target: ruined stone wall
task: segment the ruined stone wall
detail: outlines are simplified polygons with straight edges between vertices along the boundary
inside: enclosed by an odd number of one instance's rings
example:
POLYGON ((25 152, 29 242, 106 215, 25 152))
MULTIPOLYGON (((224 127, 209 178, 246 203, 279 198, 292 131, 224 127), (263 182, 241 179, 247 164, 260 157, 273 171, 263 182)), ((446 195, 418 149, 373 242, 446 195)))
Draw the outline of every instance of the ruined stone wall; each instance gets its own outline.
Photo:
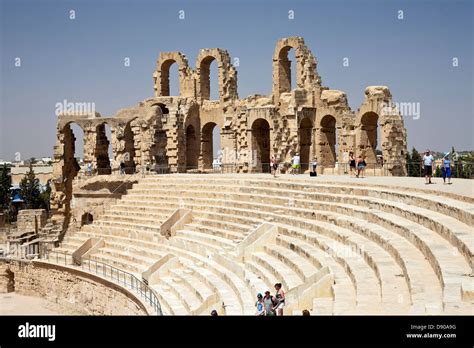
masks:
POLYGON ((91 223, 101 217, 108 208, 119 200, 134 184, 138 182, 138 175, 112 176, 101 175, 90 178, 84 177, 80 178, 81 180, 76 182, 73 189, 73 199, 71 203, 71 221, 70 228, 78 229, 87 224, 91 223))
POLYGON ((18 211, 17 222, 17 227, 18 231, 33 231, 37 233, 46 223, 48 218, 46 210, 42 209, 26 209, 18 211))
POLYGON ((14 287, 16 292, 23 295, 40 297, 58 305, 64 309, 64 313, 79 313, 89 315, 144 315, 148 314, 145 306, 132 294, 125 289, 100 277, 70 268, 37 261, 33 261, 29 263, 14 263, 9 267, 14 275, 14 287))
POLYGON ((401 115, 395 110, 384 106, 393 100, 389 90, 386 86, 370 86, 366 88, 364 101, 356 113, 350 109, 345 92, 324 87, 317 71, 317 60, 300 36, 278 40, 273 57, 273 82, 271 96, 253 95, 240 100, 237 91, 237 72, 227 51, 219 48, 203 49, 199 51, 194 68, 190 67, 186 56, 180 52, 164 52, 160 54, 153 74, 155 95, 132 107, 120 110, 114 117, 102 117, 97 113, 93 115, 59 115, 53 169, 53 182, 52 205, 56 223, 67 226, 71 217, 70 202, 73 196, 72 183, 79 173, 74 157, 82 157, 97 167, 110 167, 101 174, 117 173, 121 162, 125 163, 127 174, 144 172, 147 168, 156 169, 159 173, 212 170, 213 147, 211 134, 213 127, 219 127, 221 132, 221 160, 227 169, 243 173, 267 171, 270 156, 275 155, 280 162, 288 164, 296 153, 300 154, 303 172, 309 169, 307 163, 316 157, 322 170, 329 168, 328 172, 343 174, 347 169, 349 153, 364 156, 373 168, 373 174, 405 175, 406 133, 401 115), (73 121, 84 130, 84 154, 75 154, 73 134, 69 126, 73 121), (210 67, 213 62, 218 65, 219 100, 211 100, 210 67), (179 74, 179 96, 170 96, 170 67, 177 63, 179 74), (290 49, 295 51, 296 81, 291 81, 290 49), (377 163, 376 148, 382 148, 384 165, 377 163), (111 139, 106 139, 103 128, 106 123, 111 129, 111 139), (110 143, 114 157, 109 159, 106 151, 110 143))
POLYGON ((3 262, 0 262, 0 293, 6 293, 13 292, 14 290, 14 275, 7 264, 3 262))

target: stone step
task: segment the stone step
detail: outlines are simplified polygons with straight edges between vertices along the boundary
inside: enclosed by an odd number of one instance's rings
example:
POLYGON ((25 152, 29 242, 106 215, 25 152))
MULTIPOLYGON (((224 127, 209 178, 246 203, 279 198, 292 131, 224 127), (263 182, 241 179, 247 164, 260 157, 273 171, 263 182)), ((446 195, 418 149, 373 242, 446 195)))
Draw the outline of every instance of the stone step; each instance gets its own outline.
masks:
POLYGON ((124 222, 117 219, 113 221, 100 220, 94 221, 94 223, 88 226, 107 227, 118 227, 131 229, 149 232, 154 232, 159 233, 160 231, 161 222, 156 222, 156 224, 141 224, 128 222, 124 222))
POLYGON ((302 284, 302 280, 294 270, 289 267, 284 263, 277 258, 270 254, 266 252, 253 252, 252 255, 252 260, 260 266, 264 268, 267 272, 272 274, 275 280, 277 278, 277 282, 281 282, 284 289, 286 291, 290 290, 298 285, 302 284))
POLYGON ((169 216, 165 215, 149 215, 146 217, 130 211, 131 216, 116 213, 113 211, 108 213, 101 215, 98 221, 105 221, 114 223, 117 222, 121 222, 134 224, 149 225, 155 228, 160 226, 169 216))
POLYGON ((205 226, 211 226, 226 231, 230 231, 237 233, 235 234, 248 232, 251 227, 250 223, 245 224, 237 223, 233 221, 224 220, 221 218, 232 218, 223 214, 219 217, 214 217, 210 214, 208 214, 208 217, 203 217, 201 215, 195 218, 193 214, 193 223, 198 224, 205 226))
POLYGON ((211 289, 203 282, 198 278, 193 275, 194 271, 188 269, 178 268, 170 269, 170 273, 173 277, 181 279, 182 283, 187 287, 189 291, 193 292, 201 303, 214 294, 215 292, 211 289))
POLYGON ((159 301, 161 305, 166 308, 170 315, 188 315, 189 313, 183 305, 182 301, 178 298, 171 288, 162 283, 158 284, 151 285, 151 288, 157 292, 159 301))
MULTIPOLYGON (((313 192, 332 194, 338 194, 342 193, 354 196, 366 196, 383 198, 393 200, 394 198, 398 201, 416 206, 428 206, 444 214, 452 216, 454 212, 457 219, 464 222, 469 225, 474 224, 474 204, 461 201, 447 197, 440 202, 439 197, 426 190, 420 190, 408 189, 404 187, 392 188, 386 186, 374 185, 362 185, 351 183, 324 183, 298 182, 283 180, 274 181, 262 179, 252 180, 243 179, 238 181, 239 185, 236 185, 236 180, 220 180, 214 177, 211 185, 208 181, 198 180, 192 180, 191 178, 184 182, 180 179, 167 182, 168 187, 172 187, 176 190, 192 189, 197 188, 215 191, 225 189, 270 189, 275 189, 279 192, 286 191, 295 191, 292 193, 313 192)), ((141 188, 152 189, 159 189, 163 187, 162 182, 152 181, 139 183, 141 188)))
POLYGON ((279 245, 264 245, 264 251, 269 254, 275 257, 284 263, 298 275, 304 282, 318 271, 311 262, 291 250, 286 248, 279 245))
MULTIPOLYGON (((330 209, 335 209, 345 215, 363 217, 370 220, 374 220, 374 215, 373 213, 377 211, 373 209, 366 209, 352 206, 344 205, 335 205, 328 208, 330 209)), ((258 206, 260 208, 259 211, 264 211, 269 210, 272 205, 261 203, 256 203, 252 202, 252 204, 240 201, 235 201, 234 205, 247 208, 258 206)), ((296 213, 300 215, 304 212, 308 215, 313 214, 315 212, 308 209, 288 207, 283 208, 288 212, 292 213, 296 213)), ((404 221, 404 219, 398 216, 393 215, 392 223, 396 228, 397 221, 404 221)), ((464 261, 460 261, 459 258, 453 263, 461 262, 461 266, 464 261)), ((429 247, 424 249, 425 253, 429 250, 429 247)), ((405 236, 410 240, 411 236, 405 236)), ((386 214, 388 213, 380 212, 382 214, 386 214)), ((450 250, 453 248, 446 247, 450 250)), ((375 214, 375 218, 379 216, 375 214)), ((376 220, 384 220, 380 218, 376 220)), ((277 207, 272 207, 273 210, 277 207)), ((436 261, 435 258, 431 261, 436 261)), ((435 262, 434 267, 437 267, 435 262)), ((210 199, 205 199, 208 201, 210 199)), ((215 203, 215 199, 213 202, 215 203)))
POLYGON ((249 231, 245 232, 238 232, 227 230, 213 226, 204 225, 200 223, 194 221, 186 225, 186 229, 194 230, 195 231, 204 234, 212 235, 220 238, 226 240, 231 243, 238 242, 242 240, 251 230, 249 225, 249 231))
POLYGON ((321 297, 323 298, 317 298, 313 299, 313 307, 311 311, 312 316, 313 315, 329 315, 333 314, 334 301, 333 298, 321 297))
POLYGON ((380 246, 369 239, 360 236, 343 229, 333 226, 334 234, 338 230, 338 235, 331 235, 331 238, 314 231, 293 228, 283 231, 281 235, 277 238, 277 244, 293 250, 297 253, 308 257, 309 261, 313 263, 321 263, 322 261, 313 256, 312 246, 295 241, 287 236, 293 236, 298 238, 302 241, 308 241, 320 248, 325 248, 327 244, 331 246, 337 256, 340 255, 346 257, 350 263, 351 258, 363 258, 369 267, 371 267, 376 276, 382 292, 382 302, 386 302, 397 309, 402 314, 404 309, 408 309, 411 301, 407 281, 402 270, 393 257, 380 246))
POLYGON ((121 257, 112 256, 111 254, 106 252, 99 251, 87 257, 87 259, 91 260, 93 265, 93 261, 97 261, 119 269, 119 270, 128 272, 134 275, 139 279, 142 279, 141 274, 146 270, 146 266, 121 257))
MULTIPOLYGON (((397 234, 383 227, 359 218, 334 216, 327 214, 326 217, 333 221, 337 221, 338 225, 349 229, 358 234, 363 236, 379 245, 391 255, 401 268, 405 277, 409 290, 411 301, 416 309, 416 313, 425 313, 425 305, 442 306, 442 289, 438 278, 431 265, 418 248, 408 240, 397 234)), ((405 302, 404 296, 401 300, 405 302)))
POLYGON ((106 239, 112 236, 119 236, 142 240, 151 242, 164 237, 158 232, 147 231, 134 229, 133 227, 127 228, 122 228, 124 227, 109 225, 111 226, 101 226, 92 224, 92 225, 83 226, 82 231, 87 232, 91 232, 95 236, 100 237, 106 239))
POLYGON ((158 282, 170 290, 166 293, 163 293, 162 296, 168 296, 169 292, 173 293, 176 298, 180 301, 185 310, 188 315, 192 313, 193 310, 198 308, 202 303, 195 293, 189 290, 182 282, 180 278, 170 277, 160 277, 160 282, 158 282))
POLYGON ((176 231, 176 237, 184 237, 188 239, 194 239, 197 241, 201 241, 207 244, 210 244, 217 247, 222 248, 226 246, 231 247, 233 250, 237 244, 231 240, 219 236, 214 234, 210 234, 213 232, 213 229, 209 229, 211 233, 202 233, 201 230, 195 229, 193 224, 187 224, 186 229, 176 231))

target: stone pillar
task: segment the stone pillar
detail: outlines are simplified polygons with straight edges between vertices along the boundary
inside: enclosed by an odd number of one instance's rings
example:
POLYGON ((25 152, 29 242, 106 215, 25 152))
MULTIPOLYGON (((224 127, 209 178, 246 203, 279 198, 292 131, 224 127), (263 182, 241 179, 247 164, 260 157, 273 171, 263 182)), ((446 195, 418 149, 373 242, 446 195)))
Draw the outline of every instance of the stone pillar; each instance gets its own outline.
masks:
POLYGON ((0 293, 6 293, 13 292, 14 290, 14 274, 6 263, 0 263, 0 293))

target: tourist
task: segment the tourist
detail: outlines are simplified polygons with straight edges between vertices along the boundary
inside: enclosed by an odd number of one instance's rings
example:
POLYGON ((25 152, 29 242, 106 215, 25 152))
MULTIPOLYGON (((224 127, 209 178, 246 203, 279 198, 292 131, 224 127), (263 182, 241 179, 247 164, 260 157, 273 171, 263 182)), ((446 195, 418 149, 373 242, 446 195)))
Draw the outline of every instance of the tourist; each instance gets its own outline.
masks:
POLYGON ((362 178, 366 177, 365 176, 365 170, 367 166, 367 164, 365 160, 366 158, 366 156, 362 156, 362 178))
POLYGON ((88 176, 92 176, 92 162, 88 162, 87 167, 88 176))
POLYGON ((120 163, 120 174, 123 175, 125 174, 125 164, 122 160, 120 163))
POLYGON ((361 155, 360 154, 357 158, 356 164, 357 166, 357 172, 356 176, 358 179, 361 173, 364 168, 364 161, 361 155))
POLYGON ((297 154, 292 158, 292 172, 293 176, 297 171, 299 174, 300 164, 300 158, 299 153, 295 153, 297 154))
POLYGON ((316 156, 315 159, 314 157, 311 164, 312 168, 312 171, 310 175, 313 176, 317 176, 317 168, 318 164, 316 156))
POLYGON ((446 184, 446 178, 448 178, 448 184, 451 184, 451 162, 449 158, 449 153, 448 153, 444 155, 444 156, 442 168, 442 175, 444 184, 446 184))
POLYGON ((305 316, 310 316, 310 314, 309 310, 305 309, 302 311, 302 315, 305 316))
POLYGON ((265 307, 263 297, 261 293, 258 293, 257 298, 257 300, 255 304, 256 308, 256 316, 264 316, 265 314, 265 307))
POLYGON ((282 289, 282 284, 277 282, 274 286, 276 291, 275 297, 276 301, 274 308, 275 311, 277 316, 283 316, 283 310, 285 303, 285 294, 283 290, 282 289))
POLYGON ((424 166, 425 184, 432 184, 431 180, 433 169, 434 162, 434 158, 431 154, 429 150, 426 150, 426 151, 423 157, 422 162, 424 166))
POLYGON ((211 316, 218 316, 218 314, 216 310, 214 308, 211 312, 211 316))
POLYGON ((266 292, 265 290, 265 295, 263 299, 265 314, 265 316, 274 316, 275 314, 274 308, 275 300, 273 296, 271 295, 269 290, 267 290, 266 292))
POLYGON ((356 171, 356 161, 354 157, 354 153, 352 152, 349 153, 349 158, 350 176, 353 177, 355 175, 356 171))
POLYGON ((278 163, 274 154, 273 156, 272 154, 270 162, 271 169, 271 173, 272 173, 274 177, 276 177, 276 173, 278 168, 278 163))

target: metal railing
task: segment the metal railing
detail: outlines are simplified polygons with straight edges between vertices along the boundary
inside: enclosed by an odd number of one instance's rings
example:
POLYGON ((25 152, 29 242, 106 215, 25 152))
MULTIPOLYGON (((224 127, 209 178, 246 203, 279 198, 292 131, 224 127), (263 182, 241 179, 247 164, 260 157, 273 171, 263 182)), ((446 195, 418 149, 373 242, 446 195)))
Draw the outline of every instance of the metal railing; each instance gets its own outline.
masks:
POLYGON ((162 312, 158 297, 154 290, 142 281, 132 274, 118 268, 99 261, 93 260, 89 258, 82 258, 81 265, 82 270, 98 275, 117 283, 137 294, 149 304, 154 310, 157 315, 162 315, 162 312))
MULTIPOLYGON (((249 163, 224 163, 212 166, 213 167, 189 166, 179 165, 173 168, 169 167, 160 167, 160 169, 155 171, 150 171, 150 173, 164 174, 173 173, 215 173, 217 174, 238 173, 241 168, 247 168, 247 170, 256 173, 271 173, 271 163, 261 163, 256 165, 249 163)), ((318 164, 318 170, 328 174, 348 174, 350 170, 348 163, 326 163, 324 164, 318 164)), ((285 173, 289 173, 302 174, 308 170, 312 170, 312 163, 301 163, 298 169, 293 169, 291 163, 282 162, 278 164, 277 172, 282 174, 285 173)), ((367 163, 365 170, 366 174, 370 169, 374 175, 390 175, 390 169, 387 164, 383 165, 379 163, 367 163)), ((403 164, 396 163, 402 168, 403 164)))
MULTIPOLYGON (((215 174, 238 173, 245 166, 250 172, 271 173, 271 164, 266 162, 257 164, 251 163, 235 163, 223 163, 204 166, 195 166, 183 165, 171 166, 164 164, 148 164, 140 169, 134 167, 126 168, 122 175, 142 174, 143 176, 151 174, 194 173, 217 173, 215 174)), ((378 162, 367 162, 364 171, 365 174, 377 176, 411 176, 420 177, 424 176, 423 164, 420 162, 407 161, 389 162, 378 162)), ((451 170, 453 178, 474 178, 474 162, 468 162, 460 161, 451 163, 451 170)), ((327 163, 318 163, 319 170, 326 174, 349 174, 351 170, 349 162, 335 162, 327 163)), ((279 162, 277 171, 280 173, 295 173, 300 174, 312 169, 312 163, 301 163, 299 169, 294 170, 291 163, 287 162, 279 162)), ((110 172, 110 168, 98 169, 93 170, 92 176, 104 174, 120 174, 120 169, 115 169, 110 172)), ((436 176, 436 168, 441 166, 435 165, 433 169, 433 176, 436 176)), ((84 177, 89 176, 86 170, 80 174, 84 177)))

